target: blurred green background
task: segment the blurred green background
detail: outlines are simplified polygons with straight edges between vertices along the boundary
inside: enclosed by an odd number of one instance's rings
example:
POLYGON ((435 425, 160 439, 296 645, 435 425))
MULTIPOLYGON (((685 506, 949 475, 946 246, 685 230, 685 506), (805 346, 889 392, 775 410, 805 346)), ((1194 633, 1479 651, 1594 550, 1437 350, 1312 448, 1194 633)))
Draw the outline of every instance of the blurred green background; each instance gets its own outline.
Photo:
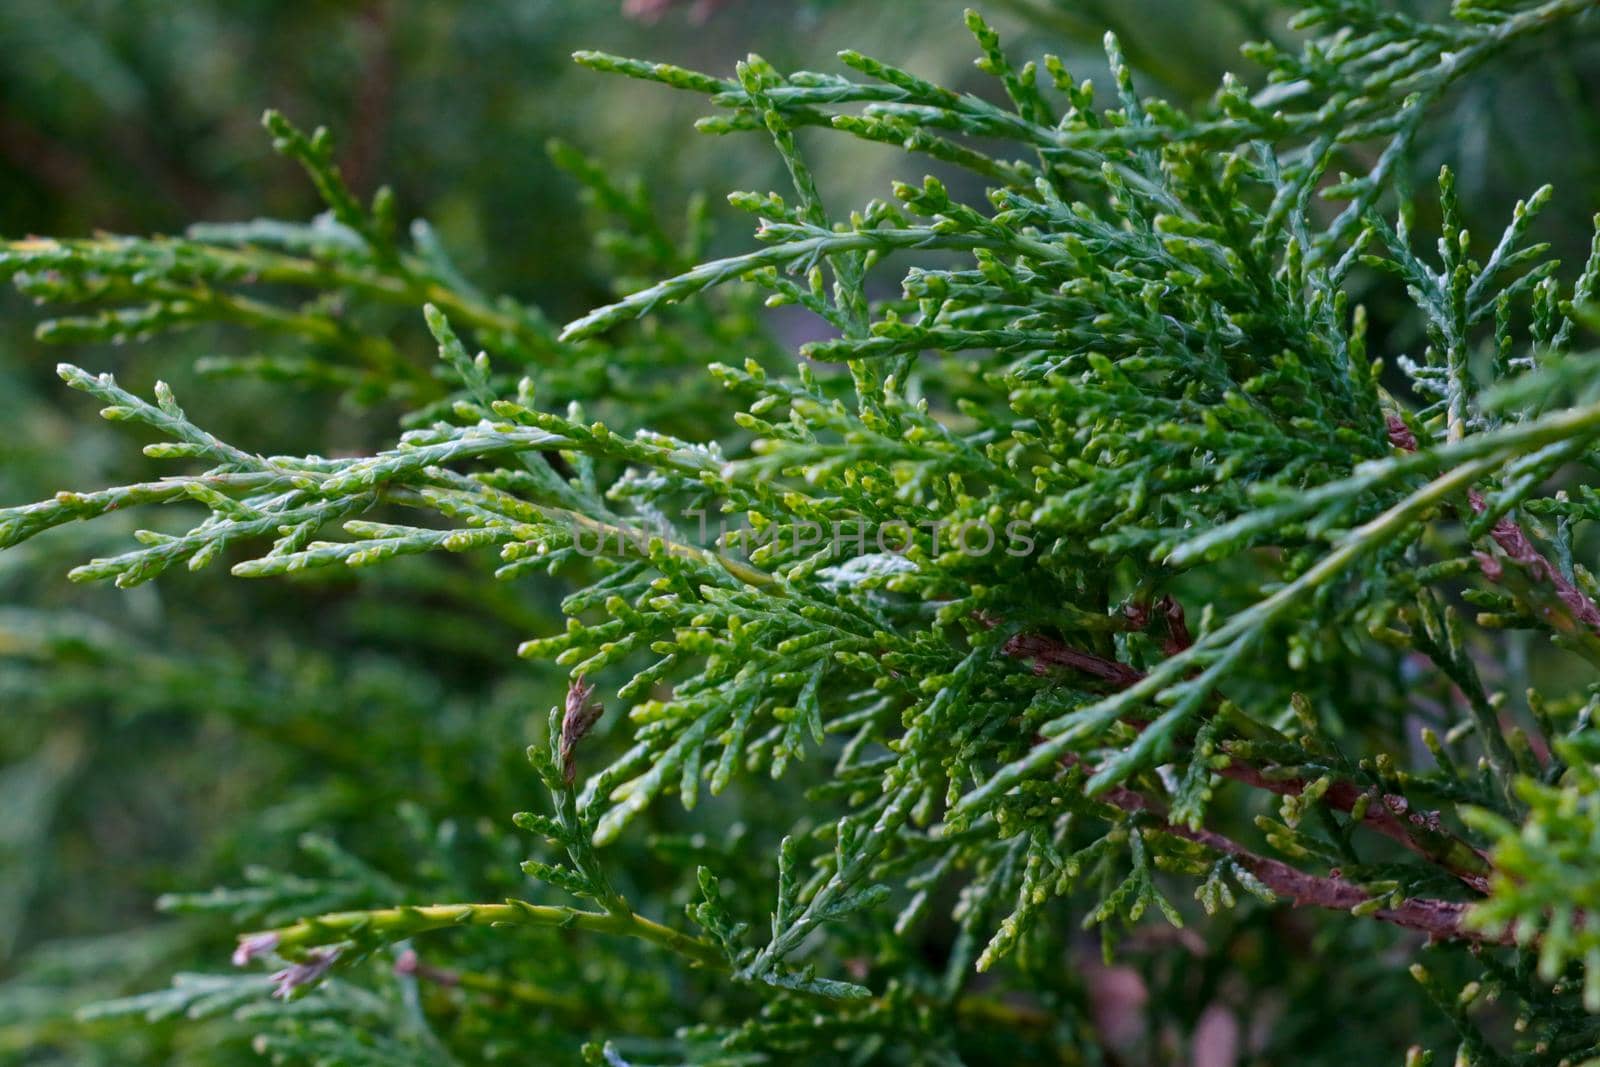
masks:
MULTIPOLYGON (((534 792, 521 754, 563 686, 559 673, 515 660, 517 642, 560 626, 554 583, 493 584, 484 565, 430 559, 315 583, 242 583, 220 567, 124 591, 67 584, 69 566, 127 541, 134 521, 63 530, 0 556, 0 1061, 176 1062, 184 1058, 181 1028, 109 1035, 71 1021, 78 1003, 160 985, 174 967, 218 964, 231 929, 162 918, 153 905, 159 894, 235 881, 250 864, 293 866, 302 832, 327 834, 381 869, 408 863, 408 833, 458 832, 461 862, 475 872, 516 871, 497 830, 534 792)), ((273 155, 258 120, 266 106, 335 131, 345 175, 359 194, 389 182, 406 217, 426 215, 465 272, 486 291, 508 293, 564 320, 607 298, 609 285, 574 183, 548 161, 546 141, 561 137, 618 171, 644 174, 656 205, 674 217, 696 189, 709 194, 720 248, 747 243, 748 220, 718 206, 724 191, 781 185, 775 157, 754 139, 715 141, 692 132, 701 101, 575 68, 569 53, 589 47, 724 73, 751 50, 782 68, 838 69, 832 53, 852 46, 943 83, 992 95, 961 22, 961 0, 755 1, 692 5, 590 0, 297 0, 61 0, 0 7, 0 234, 176 233, 194 221, 311 217, 320 207, 297 167, 273 155)), ((113 373, 136 390, 164 377, 219 436, 260 451, 367 450, 394 438, 395 411, 353 408, 315 390, 198 375, 197 358, 248 353, 259 340, 222 329, 197 330, 136 347, 45 347, 30 335, 41 312, 8 295, 0 303, 0 507, 160 472, 53 375, 58 359, 113 373)), ((1570 262, 1580 258, 1600 196, 1600 138, 1572 105, 1600 93, 1594 49, 1571 48, 1483 78, 1445 104, 1413 163, 1420 185, 1447 159, 1460 165, 1470 220, 1504 219, 1514 198, 1552 180, 1559 196, 1540 224, 1570 262)), ((1054 50, 1085 76, 1100 72, 1099 34, 1115 25, 1150 90, 1187 103, 1205 96, 1224 70, 1258 76, 1236 53, 1242 40, 1287 34, 1281 13, 1258 0, 994 0, 983 7, 1020 57, 1054 50)), ((813 166, 835 204, 885 195, 890 177, 918 178, 927 165, 887 149, 808 131, 813 166)), ((1374 335, 1383 351, 1403 350, 1410 327, 1377 306, 1374 335)))

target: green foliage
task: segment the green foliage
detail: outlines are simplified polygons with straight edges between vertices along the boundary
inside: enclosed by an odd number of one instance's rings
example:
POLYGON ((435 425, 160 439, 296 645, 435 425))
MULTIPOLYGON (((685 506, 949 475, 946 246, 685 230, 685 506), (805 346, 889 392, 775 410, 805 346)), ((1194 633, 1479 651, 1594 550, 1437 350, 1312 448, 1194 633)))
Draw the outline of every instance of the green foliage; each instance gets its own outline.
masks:
MULTIPOLYGON (((1586 263, 1565 271, 1533 235, 1549 186, 1518 202, 1493 243, 1468 232, 1454 168, 1413 196, 1413 152, 1437 105, 1476 77, 1595 27, 1593 0, 1460 0, 1439 20, 1374 3, 1310 0, 1292 21, 1302 46, 1252 45, 1264 88, 1231 77, 1193 110, 1142 94, 1115 35, 1106 36, 1110 107, 1058 57, 1017 65, 991 23, 967 13, 989 93, 950 90, 855 51, 839 56, 851 75, 782 71, 752 55, 729 78, 587 51, 578 62, 710 98, 703 131, 769 138, 794 190, 728 197, 758 221, 755 250, 709 259, 703 207, 678 228, 657 221, 645 192, 564 144, 552 152, 610 221, 616 300, 565 325, 469 284, 425 222, 402 234, 392 196, 357 197, 341 175, 328 137, 267 113, 274 147, 303 167, 329 210, 311 222, 197 226, 181 237, 10 241, 0 266, 28 297, 97 307, 45 323, 44 341, 118 341, 219 324, 294 341, 292 352, 207 364, 228 374, 339 392, 348 405, 404 409, 393 443, 357 454, 267 455, 212 433, 159 381, 146 392, 63 362, 59 374, 176 473, 0 510, 0 547, 15 548, 55 528, 161 504, 152 525, 68 576, 128 588, 223 560, 234 577, 290 579, 306 591, 368 567, 463 583, 462 605, 530 636, 517 651, 567 684, 519 769, 452 766, 452 731, 432 729, 410 673, 397 673, 362 717, 322 719, 313 743, 344 762, 333 807, 359 808, 340 844, 312 834, 282 868, 248 865, 240 887, 167 896, 164 906, 244 928, 233 962, 274 974, 179 974, 172 987, 83 1008, 78 1027, 192 1019, 219 1063, 249 1037, 278 1062, 439 1064, 549 1058, 617 1064, 1112 1060, 1082 931, 1095 931, 1107 962, 1132 958, 1171 1033, 1192 1034, 1202 1013, 1296 990, 1283 1018, 1252 1017, 1264 1062, 1429 1061, 1424 1042, 1464 1063, 1573 1064, 1600 1052, 1600 955, 1593 915, 1600 584, 1583 564, 1600 418, 1583 332, 1600 280, 1600 233, 1586 263), (841 212, 811 160, 814 129, 899 147, 940 172, 841 212), (404 757, 440 779, 394 795, 363 787, 362 768, 404 757), (562 630, 480 578, 561 591, 562 630), (817 320, 796 354, 761 303, 817 320), (1328 1037, 1346 1010, 1385 1016, 1370 1032, 1328 1037), (1418 252, 1421 208, 1438 204, 1437 253, 1418 252), (548 806, 504 819, 539 784, 548 806), (439 359, 415 357, 421 327, 439 359)), ((16 779, 24 814, 0 841, 28 843, 27 801, 52 787, 49 748, 16 779)), ((161 657, 137 655, 125 667, 158 704, 204 699, 163 687, 161 657)), ((461 698, 519 723, 533 699, 515 687, 461 698)), ((243 700, 262 728, 305 726, 243 700)), ((205 673, 218 687, 249 672, 223 659, 205 673)), ((401 616, 395 632, 426 631, 426 612, 401 616)), ((1154 1023, 1134 1055, 1161 1057, 1154 1023)))

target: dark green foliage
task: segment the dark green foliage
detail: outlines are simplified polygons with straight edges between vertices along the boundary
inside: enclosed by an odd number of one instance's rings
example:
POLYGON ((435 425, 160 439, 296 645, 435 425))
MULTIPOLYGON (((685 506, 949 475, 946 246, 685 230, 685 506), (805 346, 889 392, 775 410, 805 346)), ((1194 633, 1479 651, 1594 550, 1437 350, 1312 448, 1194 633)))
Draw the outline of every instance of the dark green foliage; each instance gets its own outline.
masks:
MULTIPOLYGON (((69 578, 129 588, 217 565, 321 598, 358 568, 400 584, 371 620, 374 647, 428 650, 428 661, 374 670, 370 693, 343 680, 361 660, 308 630, 194 658, 74 626, 31 623, 33 668, 11 687, 21 702, 132 687, 161 716, 222 703, 249 729, 286 738, 319 770, 277 821, 340 826, 262 864, 241 841, 230 886, 164 896, 166 910, 241 931, 234 963, 34 1025, 28 998, 52 995, 49 952, 1 988, 0 1011, 41 1044, 102 1048, 171 1026, 193 1060, 225 1063, 251 1046, 283 1063, 432 1064, 577 1060, 615 1064, 1108 1062, 1183 1058, 1218 1015, 1237 1030, 1232 1062, 1580 1063, 1600 1054, 1596 777, 1600 585, 1587 565, 1600 413, 1588 348, 1600 275, 1600 232, 1583 262, 1562 266, 1535 227, 1563 194, 1541 185, 1488 237, 1471 234, 1460 189, 1470 158, 1413 188, 1439 109, 1558 43, 1580 50, 1600 25, 1594 0, 1457 0, 1447 13, 1348 0, 1307 0, 1286 28, 1232 4, 1281 40, 1248 47, 1262 84, 1232 78, 1192 107, 1148 96, 1113 33, 1099 90, 1054 56, 1022 64, 980 14, 965 15, 990 92, 959 92, 855 51, 840 54, 847 73, 785 72, 752 55, 728 77, 585 51, 579 63, 710 98, 702 130, 770 139, 793 191, 728 196, 757 221, 755 249, 713 258, 698 201, 681 225, 658 222, 646 191, 562 143, 552 153, 605 217, 616 299, 560 328, 529 304, 473 286, 425 222, 401 228, 392 194, 356 195, 325 134, 267 113, 273 145, 305 170, 328 210, 309 223, 198 224, 180 238, 24 239, 4 245, 0 266, 27 296, 80 306, 40 328, 46 341, 117 341, 221 324, 289 344, 207 367, 404 412, 394 439, 359 451, 310 438, 284 456, 210 432, 202 404, 62 363, 61 377, 173 466, 169 475, 0 510, 0 546, 29 552, 46 531, 148 505, 153 528, 95 541, 69 578), (940 175, 894 184, 892 197, 841 210, 812 152, 814 129, 900 147, 940 175), (1150 998, 1130 1038, 1105 999, 1123 972, 1150 998), (809 312, 811 341, 792 345, 763 305, 809 312), (480 668, 520 641, 536 681, 480 668), (289 665, 265 692, 253 683, 264 663, 289 665)), ((47 797, 74 754, 65 733, 0 779, 26 801, 4 824, 12 848, 40 847, 26 805, 47 797)), ((91 946, 131 971, 163 969, 155 936, 91 946)))

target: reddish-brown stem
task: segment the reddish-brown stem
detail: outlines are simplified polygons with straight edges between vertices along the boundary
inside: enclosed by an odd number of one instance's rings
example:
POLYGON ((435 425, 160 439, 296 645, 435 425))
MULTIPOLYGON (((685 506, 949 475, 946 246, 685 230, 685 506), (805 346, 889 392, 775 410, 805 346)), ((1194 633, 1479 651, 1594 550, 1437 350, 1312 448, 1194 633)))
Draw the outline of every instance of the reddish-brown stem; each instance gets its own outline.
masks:
MULTIPOLYGON (((1160 820, 1159 832, 1192 841, 1231 858, 1279 896, 1295 905, 1349 911, 1373 899, 1359 886, 1343 879, 1336 870, 1327 876, 1314 875, 1255 852, 1214 831, 1172 823, 1161 808, 1136 791, 1118 785, 1102 794, 1101 799, 1130 814, 1149 814, 1160 820)), ((1426 933, 1433 939, 1503 943, 1507 938, 1490 936, 1464 924, 1468 904, 1427 898, 1407 898, 1391 908, 1379 908, 1371 913, 1373 918, 1426 933)), ((1070 766, 1080 762, 1069 754, 1062 762, 1070 766)))
POLYGON ((1166 655, 1173 656, 1189 648, 1192 642, 1184 611, 1180 603, 1172 595, 1165 595, 1159 603, 1167 628, 1167 635, 1163 644, 1163 650, 1166 655))
MULTIPOLYGON (((1364 792, 1348 780, 1336 780, 1330 784, 1321 801, 1346 814, 1352 813, 1364 796, 1368 798, 1361 825, 1400 844, 1418 855, 1447 869, 1451 875, 1479 893, 1488 893, 1487 860, 1481 852, 1448 832, 1438 811, 1413 811, 1406 797, 1387 793, 1375 794, 1364 792)), ((1274 778, 1246 762, 1234 760, 1219 772, 1225 777, 1281 795, 1298 795, 1310 784, 1300 777, 1274 778)))
MULTIPOLYGON (((1521 569, 1535 582, 1547 585, 1553 592, 1555 599, 1570 619, 1562 619, 1555 603, 1540 607, 1540 613, 1557 628, 1570 631, 1574 623, 1600 635, 1600 607, 1541 553, 1519 524, 1508 517, 1500 517, 1490 529, 1489 535, 1507 559, 1521 569)), ((1387 417, 1388 438, 1393 446, 1414 453, 1418 447, 1416 437, 1398 416, 1392 414, 1387 417)), ((1503 562, 1486 553, 1479 553, 1478 558, 1485 577, 1497 583, 1503 576, 1503 562)), ((1486 499, 1480 491, 1471 488, 1468 492, 1468 503, 1475 513, 1483 514, 1488 508, 1486 499)))
POLYGON ((1002 647, 1003 653, 1014 658, 1033 661, 1035 674, 1043 674, 1056 667, 1066 667, 1096 678, 1120 689, 1132 686, 1144 677, 1144 672, 1124 664, 1072 648, 1059 641, 1041 634, 1019 634, 1009 638, 1002 647))
MULTIPOLYGON (((1370 794, 1347 780, 1334 781, 1323 795, 1323 802, 1346 814, 1353 814, 1364 796, 1368 798, 1360 821, 1363 826, 1390 839, 1444 869, 1477 892, 1488 892, 1487 862, 1480 852, 1447 831, 1438 812, 1413 810, 1406 797, 1387 793, 1370 794)), ((1008 655, 1033 661, 1035 671, 1041 673, 1053 667, 1069 667, 1119 688, 1128 688, 1146 677, 1136 668, 1067 646, 1058 640, 1039 634, 1018 634, 1007 640, 1002 650, 1008 655)), ((1232 780, 1281 795, 1298 795, 1310 784, 1301 777, 1273 775, 1241 759, 1233 758, 1217 773, 1232 780)), ((1169 597, 1161 601, 1162 613, 1168 621, 1169 645, 1188 638, 1181 608, 1169 597)), ((1140 729, 1147 723, 1132 718, 1124 721, 1140 729)))

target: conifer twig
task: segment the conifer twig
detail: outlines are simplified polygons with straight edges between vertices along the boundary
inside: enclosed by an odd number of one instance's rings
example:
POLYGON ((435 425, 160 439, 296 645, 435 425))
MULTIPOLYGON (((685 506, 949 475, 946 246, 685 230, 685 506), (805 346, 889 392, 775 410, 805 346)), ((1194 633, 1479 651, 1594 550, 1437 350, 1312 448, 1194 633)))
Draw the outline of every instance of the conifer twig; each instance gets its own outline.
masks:
POLYGON ((537 905, 513 899, 502 904, 438 904, 331 913, 304 919, 284 927, 243 935, 235 963, 242 963, 271 950, 292 958, 308 950, 348 940, 363 942, 391 942, 425 932, 461 926, 536 926, 577 929, 634 937, 674 951, 696 965, 725 970, 727 962, 712 945, 631 912, 595 912, 561 906, 537 905))

